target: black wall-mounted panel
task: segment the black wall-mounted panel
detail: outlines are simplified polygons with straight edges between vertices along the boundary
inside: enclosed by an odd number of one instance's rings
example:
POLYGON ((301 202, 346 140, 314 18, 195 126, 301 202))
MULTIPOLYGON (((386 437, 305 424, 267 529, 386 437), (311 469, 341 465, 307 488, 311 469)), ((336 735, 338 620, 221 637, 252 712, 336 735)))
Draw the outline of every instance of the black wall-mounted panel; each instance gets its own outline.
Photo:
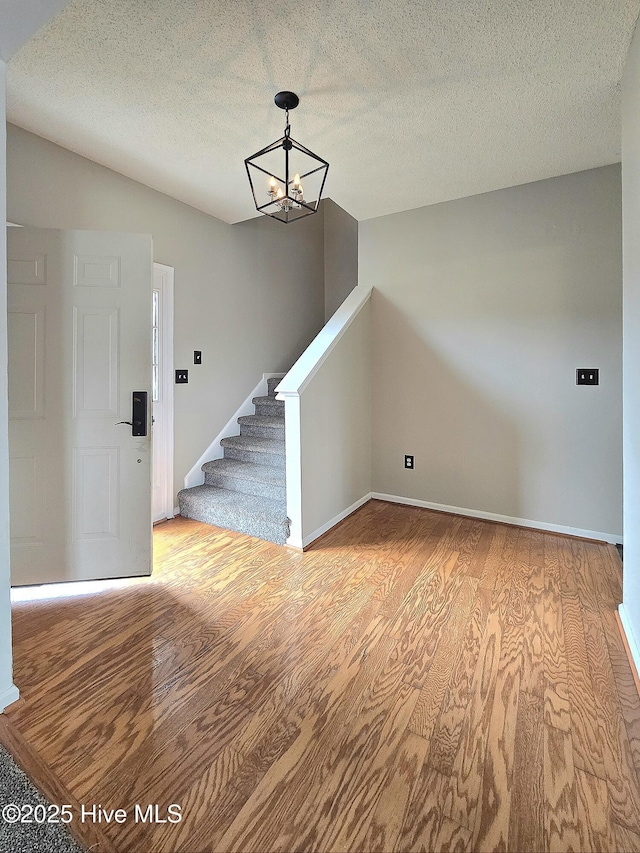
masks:
POLYGON ((599 385, 599 369, 576 369, 576 385, 599 385))
POLYGON ((148 396, 147 391, 140 391, 132 393, 132 436, 147 436, 147 400, 148 396))

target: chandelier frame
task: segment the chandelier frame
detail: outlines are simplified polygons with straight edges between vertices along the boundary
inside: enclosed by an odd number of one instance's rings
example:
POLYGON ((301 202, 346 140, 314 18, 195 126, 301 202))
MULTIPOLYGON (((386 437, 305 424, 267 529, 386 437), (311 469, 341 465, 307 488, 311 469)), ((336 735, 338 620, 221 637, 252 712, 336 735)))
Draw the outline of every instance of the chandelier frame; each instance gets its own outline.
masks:
POLYGON ((289 110, 297 108, 299 97, 294 92, 278 92, 274 99, 275 104, 286 111, 286 123, 284 135, 244 160, 256 210, 286 224, 317 212, 324 188, 330 163, 290 136, 289 110), (285 189, 279 188, 279 195, 275 191, 275 183, 271 184, 273 191, 267 191, 268 201, 261 203, 258 197, 252 174, 252 169, 257 170, 273 182, 279 182, 285 189), (292 151, 297 151, 309 158, 317 164, 303 173, 296 173, 294 180, 291 176, 290 157, 292 151), (301 184, 304 179, 323 171, 317 197, 314 201, 308 201, 303 198, 301 184), (260 165, 258 160, 277 151, 281 148, 284 152, 283 172, 279 174, 260 165))

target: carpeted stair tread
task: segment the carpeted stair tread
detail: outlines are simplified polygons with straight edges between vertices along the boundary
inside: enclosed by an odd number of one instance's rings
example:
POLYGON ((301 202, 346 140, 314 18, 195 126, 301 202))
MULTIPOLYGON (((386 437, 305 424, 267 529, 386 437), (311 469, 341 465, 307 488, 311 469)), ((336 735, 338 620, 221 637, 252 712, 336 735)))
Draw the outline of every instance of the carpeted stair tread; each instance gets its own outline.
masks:
POLYGON ((238 417, 237 421, 240 426, 240 433, 244 436, 252 436, 272 439, 276 439, 284 443, 285 435, 285 419, 283 415, 279 417, 272 414, 257 414, 238 417))
POLYGON ((284 523, 287 517, 286 512, 286 501, 278 502, 255 496, 248 495, 204 484, 187 490, 190 498, 198 501, 204 499, 215 503, 218 508, 231 509, 234 513, 255 518, 274 523, 284 523))
POLYGON ((285 469, 226 458, 221 458, 202 464, 202 470, 205 474, 219 472, 241 479, 255 480, 275 485, 284 485, 286 478, 285 469))
POLYGON ((284 425, 285 421, 284 417, 260 415, 248 415, 239 417, 237 421, 240 425, 244 424, 262 426, 277 429, 284 429, 284 425))
POLYGON ((277 501, 220 488, 206 484, 181 491, 178 496, 181 515, 221 527, 230 529, 280 544, 284 544, 288 535, 288 521, 286 513, 286 501, 277 501))
MULTIPOLYGON (((285 467, 272 464, 260 464, 254 460, 227 458, 210 461, 202 466, 202 470, 205 476, 205 484, 270 499, 284 501, 286 497, 286 482, 285 467)), ((281 457, 269 457, 272 461, 281 457)))
POLYGON ((253 406, 261 405, 274 411, 279 411, 284 412, 284 400, 278 400, 273 396, 259 396, 252 399, 253 406))
POLYGON ((225 448, 235 448, 239 450, 249 451, 253 451, 280 456, 284 456, 285 452, 285 446, 283 440, 270 439, 253 436, 240 435, 223 438, 220 443, 225 448))

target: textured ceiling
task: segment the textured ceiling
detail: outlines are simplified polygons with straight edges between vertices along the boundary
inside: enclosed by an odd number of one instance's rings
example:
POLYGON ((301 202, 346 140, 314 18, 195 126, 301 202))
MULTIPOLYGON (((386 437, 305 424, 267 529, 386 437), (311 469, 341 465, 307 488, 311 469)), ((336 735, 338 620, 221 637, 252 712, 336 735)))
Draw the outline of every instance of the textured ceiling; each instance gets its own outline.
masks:
POLYGON ((325 193, 359 220, 615 162, 620 159, 620 79, 640 0, 433 0, 178 0, 75 0, 18 52, 8 65, 8 120, 231 223, 255 215, 242 160, 282 134, 284 114, 272 104, 275 92, 290 88, 301 96, 300 107, 291 114, 292 136, 331 162, 325 193))

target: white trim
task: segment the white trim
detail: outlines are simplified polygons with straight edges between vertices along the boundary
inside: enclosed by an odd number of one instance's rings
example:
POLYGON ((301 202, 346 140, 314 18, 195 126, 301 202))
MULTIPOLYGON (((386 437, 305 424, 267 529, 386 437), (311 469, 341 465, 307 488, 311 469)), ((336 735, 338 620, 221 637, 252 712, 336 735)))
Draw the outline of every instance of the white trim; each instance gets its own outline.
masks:
POLYGON ((620 617, 620 621, 625 634, 631 655, 637 671, 640 675, 640 647, 637 642, 631 623, 628 617, 623 603, 621 603, 618 608, 618 612, 620 617))
POLYGON ((300 421, 300 397, 296 394, 284 396, 285 414, 285 469, 287 514, 289 521, 289 536, 286 543, 301 550, 304 546, 302 535, 302 455, 300 421))
MULTIPOLYGON (((329 530, 370 500, 373 494, 368 493, 355 502, 349 507, 341 512, 332 519, 307 536, 302 539, 301 544, 302 548, 306 547, 329 530)), ((291 544, 295 547, 301 547, 294 543, 287 540, 287 544, 291 544)))
POLYGON ((254 414, 253 398, 257 396, 266 396, 268 387, 267 379, 284 377, 284 373, 263 373, 262 378, 203 453, 184 478, 184 489, 204 484, 204 475, 201 469, 202 465, 206 462, 223 457, 223 449, 220 444, 222 438, 239 435, 240 429, 236 419, 240 417, 254 414))
POLYGON ((291 368, 278 388, 278 398, 283 399, 288 395, 300 394, 309 383, 371 296, 373 287, 359 285, 354 288, 334 314, 291 368))
POLYGON ((18 689, 12 682, 11 686, 0 693, 0 713, 4 712, 7 707, 15 702, 21 697, 18 689))
POLYGON ((165 412, 161 442, 162 452, 164 459, 163 497, 162 502, 163 510, 158 516, 153 518, 153 522, 174 517, 174 384, 173 380, 174 372, 174 281, 175 271, 173 267, 154 262, 154 272, 162 273, 162 317, 162 399, 165 412))
POLYGON ((622 536, 613 534, 536 521, 515 517, 506 516, 483 511, 451 506, 404 497, 373 492, 371 498, 425 508, 443 512, 488 520, 519 526, 584 538, 603 541, 613 544, 622 544, 622 536))

